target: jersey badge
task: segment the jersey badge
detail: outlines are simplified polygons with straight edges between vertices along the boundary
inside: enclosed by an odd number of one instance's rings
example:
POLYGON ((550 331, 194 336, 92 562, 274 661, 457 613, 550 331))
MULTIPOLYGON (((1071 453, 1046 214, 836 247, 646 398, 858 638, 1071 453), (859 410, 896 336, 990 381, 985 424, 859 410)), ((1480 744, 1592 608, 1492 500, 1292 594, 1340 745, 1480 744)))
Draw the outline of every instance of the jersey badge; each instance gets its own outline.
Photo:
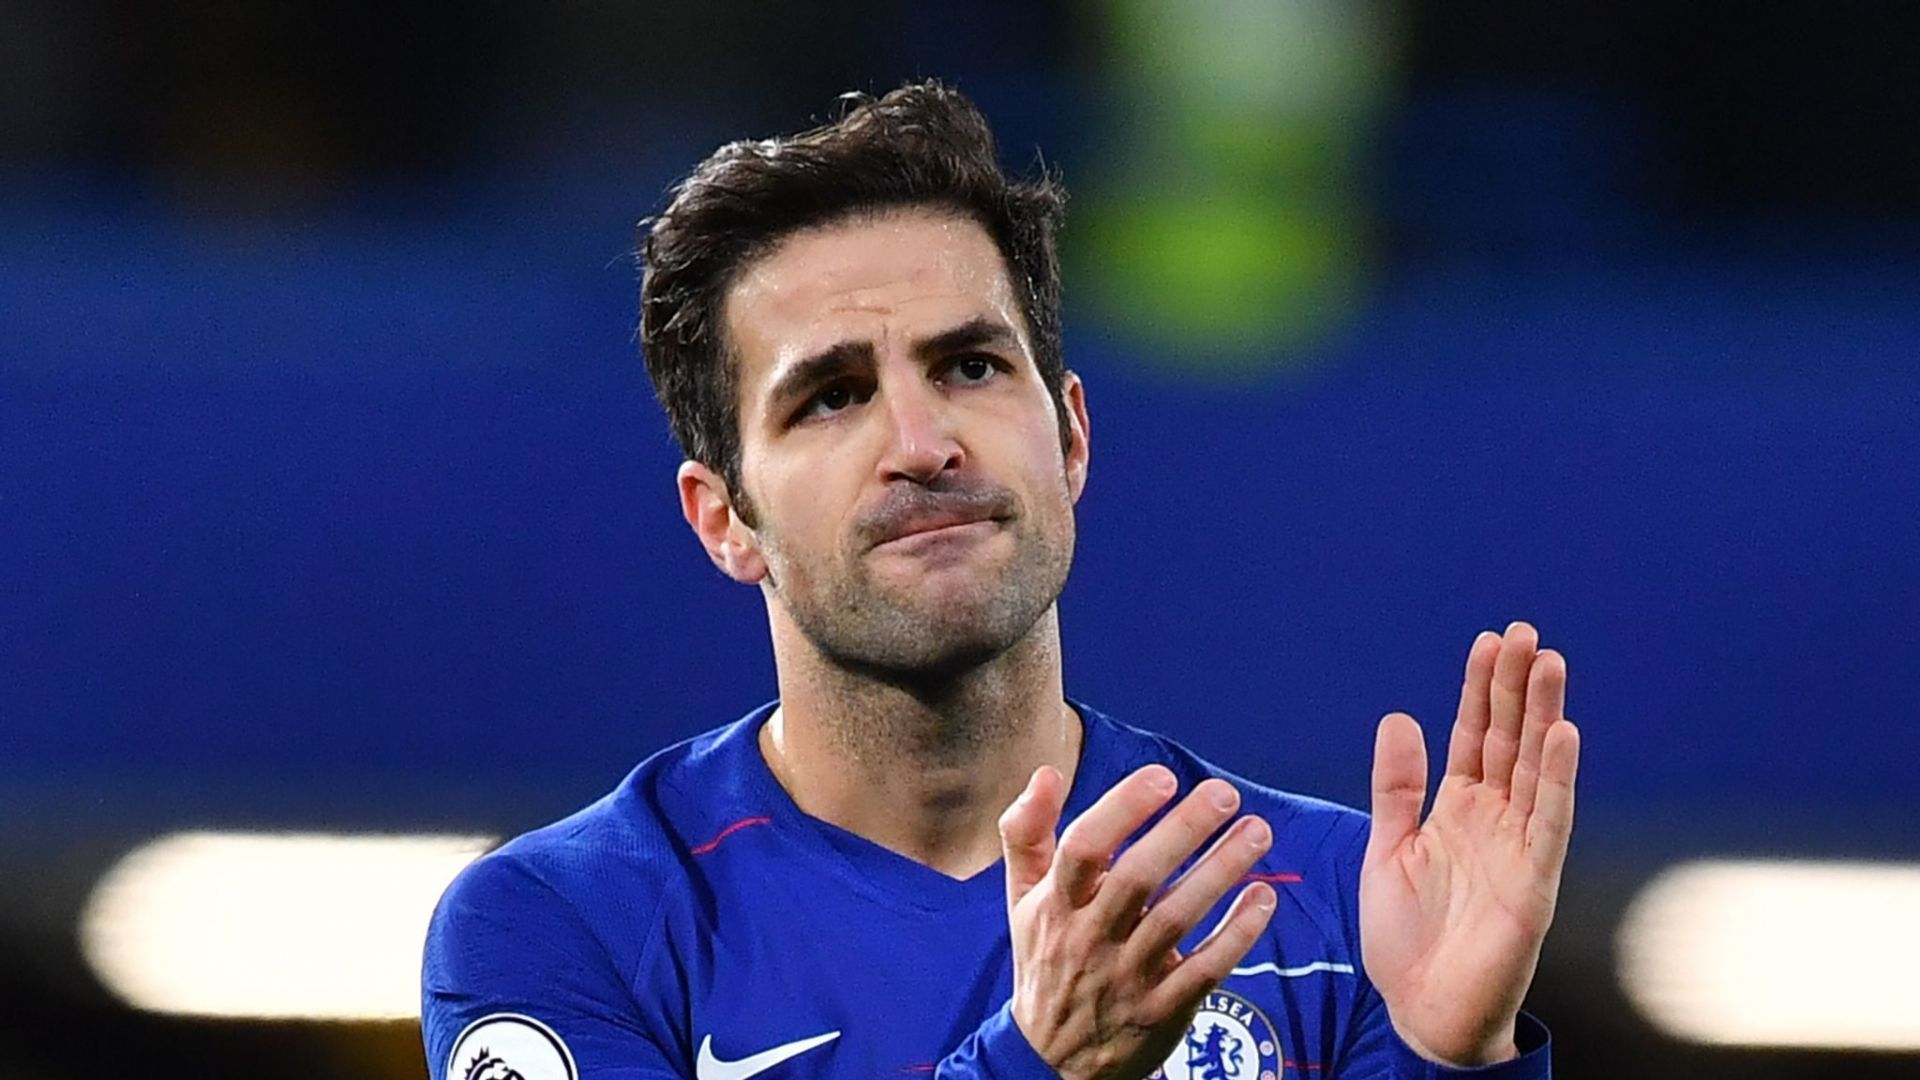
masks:
POLYGON ((1263 1012, 1244 997, 1221 989, 1208 993, 1182 1041, 1161 1067, 1152 1074, 1153 1080, 1279 1080, 1282 1060, 1277 1032, 1263 1012))
POLYGON ((550 1027, 526 1015, 498 1012, 481 1018, 468 1025, 456 1039, 445 1073, 447 1080, 578 1080, 578 1072, 569 1048, 550 1027))

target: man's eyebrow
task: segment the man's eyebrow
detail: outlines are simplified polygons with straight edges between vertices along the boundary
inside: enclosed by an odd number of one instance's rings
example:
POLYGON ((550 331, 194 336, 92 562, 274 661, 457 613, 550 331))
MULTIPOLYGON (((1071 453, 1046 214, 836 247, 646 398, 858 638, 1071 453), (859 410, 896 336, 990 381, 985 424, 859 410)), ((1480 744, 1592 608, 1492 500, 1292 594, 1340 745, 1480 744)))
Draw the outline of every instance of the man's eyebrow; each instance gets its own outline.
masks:
POLYGON ((786 403, 804 395, 817 386, 857 366, 872 366, 874 352, 872 343, 861 341, 845 341, 794 362, 781 371, 769 392, 767 400, 771 408, 779 409, 786 403))
MULTIPOLYGON (((870 341, 843 341, 792 363, 779 372, 767 396, 768 408, 777 411, 824 383, 857 367, 872 367, 876 350, 870 341)), ((983 316, 976 317, 918 342, 914 351, 923 358, 940 357, 968 349, 991 346, 1019 350, 1022 344, 1014 330, 1003 322, 983 316)))
POLYGON ((914 349, 923 359, 944 355, 971 348, 990 346, 1020 350, 1020 341, 1013 329, 1002 322, 982 316, 977 316, 964 323, 920 341, 914 349))

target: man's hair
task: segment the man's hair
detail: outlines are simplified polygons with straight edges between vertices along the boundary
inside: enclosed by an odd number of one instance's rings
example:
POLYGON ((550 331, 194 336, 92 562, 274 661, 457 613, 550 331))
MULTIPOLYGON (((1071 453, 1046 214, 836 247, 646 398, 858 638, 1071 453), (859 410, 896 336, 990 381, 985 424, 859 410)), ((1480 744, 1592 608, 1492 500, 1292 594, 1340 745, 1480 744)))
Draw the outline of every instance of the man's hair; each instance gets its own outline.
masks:
POLYGON ((648 374, 684 454, 720 473, 741 516, 753 525, 753 512, 740 483, 741 453, 737 391, 738 365, 724 334, 724 298, 741 271, 798 231, 906 206, 953 211, 979 224, 995 242, 1017 293, 1040 374, 1053 398, 1064 446, 1071 433, 1062 397, 1065 371, 1061 345, 1059 265, 1054 237, 1064 214, 1065 193, 1056 173, 1041 165, 1032 180, 1017 179, 1002 171, 990 125, 967 97, 935 80, 902 86, 877 99, 865 94, 844 95, 838 120, 798 134, 766 140, 733 142, 718 149, 674 188, 666 211, 641 224, 641 343, 648 374))

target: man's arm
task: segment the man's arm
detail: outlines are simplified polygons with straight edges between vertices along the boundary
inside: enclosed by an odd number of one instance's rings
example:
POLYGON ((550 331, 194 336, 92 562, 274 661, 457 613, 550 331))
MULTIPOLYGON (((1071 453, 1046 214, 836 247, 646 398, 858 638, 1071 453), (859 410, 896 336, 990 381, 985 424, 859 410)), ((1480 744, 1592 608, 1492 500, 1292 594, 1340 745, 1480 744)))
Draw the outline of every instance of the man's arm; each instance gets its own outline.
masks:
POLYGON ((692 1070, 677 1068, 662 1045, 639 1025, 642 1014, 603 942, 597 939, 569 902, 518 860, 495 854, 472 864, 451 886, 435 911, 427 937, 423 968, 422 1025, 431 1080, 449 1080, 516 1075, 528 1080, 683 1080, 692 1070))
MULTIPOLYGON (((1408 1079, 1469 1075, 1490 1080, 1548 1077, 1549 1038, 1543 1026, 1519 1013, 1553 910, 1571 829, 1579 733, 1564 717, 1565 662, 1556 652, 1539 652, 1533 628, 1517 622, 1505 636, 1483 634, 1471 649, 1446 780, 1424 825, 1425 753, 1417 724, 1401 713, 1381 724, 1374 763, 1374 818, 1358 877, 1364 981, 1339 1075, 1408 1079)), ((1042 769, 1002 820, 1016 973, 1014 998, 938 1068, 939 1080, 1023 1080, 1067 1076, 1145 1077, 1165 1058, 1206 991, 1223 979, 1265 926, 1274 902, 1265 885, 1248 886, 1204 945, 1182 958, 1172 947, 1264 852, 1271 834, 1245 824, 1227 832, 1196 868, 1148 908, 1157 884, 1233 812, 1207 819, 1199 789, 1148 834, 1149 839, 1179 819, 1189 843, 1167 863, 1179 834, 1170 830, 1155 846, 1144 839, 1103 875, 1119 844, 1171 797, 1149 768, 1118 784, 1054 845, 1053 832, 1065 796, 1059 775, 1042 769), (1165 903, 1198 877, 1210 883, 1183 896, 1198 909, 1165 903), (1162 854, 1126 865, 1140 847, 1162 854), (1171 935, 1139 932, 1153 923, 1171 935), (1094 901, 1111 884, 1109 903, 1094 901)))

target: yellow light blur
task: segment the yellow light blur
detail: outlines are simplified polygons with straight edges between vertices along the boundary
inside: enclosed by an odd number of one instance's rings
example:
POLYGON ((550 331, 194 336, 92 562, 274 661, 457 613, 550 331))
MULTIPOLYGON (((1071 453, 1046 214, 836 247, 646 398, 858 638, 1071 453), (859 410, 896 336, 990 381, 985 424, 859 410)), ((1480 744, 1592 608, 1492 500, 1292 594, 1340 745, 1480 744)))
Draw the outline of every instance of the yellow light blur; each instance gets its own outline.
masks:
POLYGON ((1750 860, 1693 862, 1663 872, 1633 900, 1616 940, 1619 978, 1629 998, 1650 1021, 1678 1039, 1711 1044, 1920 1051, 1920 880, 1920 866, 1905 864, 1750 860))
POLYGON ((83 956, 105 985, 129 1004, 148 1011, 205 1016, 345 1020, 400 1019, 418 1016, 421 949, 433 906, 453 877, 494 842, 490 837, 434 835, 351 835, 188 832, 162 837, 132 852, 104 875, 90 896, 78 927, 83 956))
POLYGON ((1310 0, 1222 0, 1174 5, 1157 0, 1106 0, 1096 7, 1106 62, 1101 77, 1102 114, 1094 121, 1108 150, 1074 181, 1073 223, 1062 245, 1077 298, 1082 283, 1106 319, 1149 348, 1142 357, 1186 373, 1225 380, 1295 369, 1360 307, 1373 261, 1373 213, 1364 200, 1376 134, 1389 111, 1405 18, 1399 3, 1327 3, 1310 0))

